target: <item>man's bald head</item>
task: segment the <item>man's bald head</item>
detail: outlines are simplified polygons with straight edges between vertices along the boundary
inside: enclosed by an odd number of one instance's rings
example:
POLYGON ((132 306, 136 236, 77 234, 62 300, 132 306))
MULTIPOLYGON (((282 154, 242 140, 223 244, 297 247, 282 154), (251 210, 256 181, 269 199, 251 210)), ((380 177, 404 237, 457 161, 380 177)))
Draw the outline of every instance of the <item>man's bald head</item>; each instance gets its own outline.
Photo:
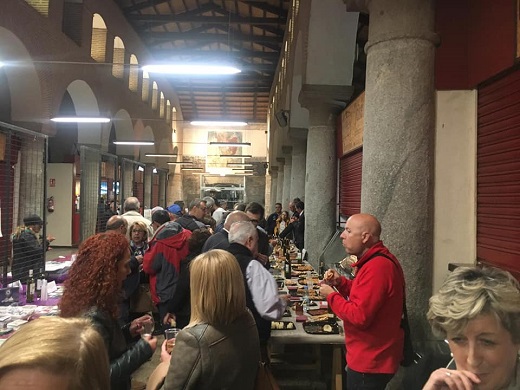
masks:
POLYGON ((354 214, 347 220, 344 231, 341 235, 343 245, 348 253, 360 257, 370 248, 380 241, 381 230, 381 226, 378 220, 373 215, 367 214, 354 214))
POLYGON ((352 215, 349 219, 351 219, 354 224, 363 232, 369 233, 373 239, 374 243, 380 240, 381 231, 381 227, 380 223, 374 216, 370 214, 361 213, 352 215))
POLYGON ((123 217, 118 215, 114 215, 108 219, 106 226, 106 231, 108 232, 112 231, 120 233, 124 235, 126 235, 128 227, 128 223, 126 219, 123 217))
POLYGON ((243 221, 250 221, 249 217, 245 212, 241 211, 234 211, 228 215, 226 219, 224 224, 224 228, 228 231, 230 230, 232 224, 236 222, 243 221))

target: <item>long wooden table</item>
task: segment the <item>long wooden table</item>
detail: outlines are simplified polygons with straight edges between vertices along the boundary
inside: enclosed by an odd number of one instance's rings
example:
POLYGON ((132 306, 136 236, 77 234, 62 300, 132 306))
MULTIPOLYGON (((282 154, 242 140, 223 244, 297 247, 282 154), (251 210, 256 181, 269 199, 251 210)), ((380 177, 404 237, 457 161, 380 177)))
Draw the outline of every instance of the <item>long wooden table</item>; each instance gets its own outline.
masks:
MULTIPOLYGON (((323 345, 332 345, 332 389, 338 390, 342 390, 342 376, 344 368, 344 352, 345 344, 342 320, 337 321, 340 330, 340 334, 310 334, 304 331, 303 322, 297 322, 294 308, 289 308, 292 317, 283 317, 279 321, 292 321, 295 325, 295 330, 272 330, 270 343, 274 345, 278 344, 285 345, 309 345, 314 346, 318 349, 323 345)), ((325 301, 320 305, 311 308, 326 307, 327 302, 325 301)), ((285 288, 280 293, 289 292, 285 288)), ((280 272, 274 272, 275 275, 280 272)))
POLYGON ((296 318, 291 307, 290 311, 293 315, 290 317, 285 317, 280 320, 294 322, 297 328, 293 330, 272 330, 270 342, 273 344, 281 344, 285 345, 290 344, 312 345, 318 347, 322 345, 332 345, 332 389, 338 390, 342 390, 342 376, 344 367, 343 352, 345 344, 342 321, 338 320, 338 325, 340 329, 340 334, 309 334, 304 331, 303 326, 301 322, 296 322, 296 318))

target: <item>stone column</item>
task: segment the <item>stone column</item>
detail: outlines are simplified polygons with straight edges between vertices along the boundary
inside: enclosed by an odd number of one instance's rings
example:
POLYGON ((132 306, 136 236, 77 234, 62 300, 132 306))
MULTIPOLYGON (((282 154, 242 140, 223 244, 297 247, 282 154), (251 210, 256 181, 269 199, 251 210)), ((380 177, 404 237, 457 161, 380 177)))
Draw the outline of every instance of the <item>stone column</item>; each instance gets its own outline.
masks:
POLYGON ((282 202, 283 196, 284 175, 284 163, 285 159, 277 158, 278 163, 278 169, 277 186, 276 199, 275 203, 278 202, 282 202))
POLYGON ((292 200, 290 191, 291 187, 292 158, 291 157, 292 151, 292 147, 283 146, 282 149, 285 161, 284 170, 284 182, 282 199, 281 201, 282 205, 287 205, 292 200))
POLYGON ((345 105, 344 101, 348 101, 352 93, 352 87, 338 86, 304 85, 299 97, 300 104, 309 110, 309 126, 307 140, 307 148, 305 194, 305 248, 309 251, 309 262, 317 269, 319 256, 334 233, 336 228, 336 169, 337 165, 336 148, 336 116, 345 105))
POLYGON ((268 168, 270 173, 271 179, 271 186, 270 195, 269 210, 271 213, 274 212, 275 204, 276 203, 278 202, 277 197, 278 172, 278 167, 272 166, 268 168))
MULTIPOLYGON (((373 214, 382 222, 382 239, 403 265, 407 284, 407 304, 415 341, 428 340, 429 328, 424 315, 432 289, 433 231, 434 136, 435 132, 434 55, 437 37, 434 33, 434 5, 432 0, 373 0, 365 2, 370 15, 369 39, 366 46, 367 58, 366 81, 365 120, 363 150, 362 211, 373 214)), ((347 10, 351 10, 347 1, 347 10)))
POLYGON ((305 187, 306 165, 306 148, 307 150, 306 140, 294 139, 292 146, 292 160, 291 181, 290 198, 293 199, 296 197, 302 198, 300 199, 305 200, 305 187))

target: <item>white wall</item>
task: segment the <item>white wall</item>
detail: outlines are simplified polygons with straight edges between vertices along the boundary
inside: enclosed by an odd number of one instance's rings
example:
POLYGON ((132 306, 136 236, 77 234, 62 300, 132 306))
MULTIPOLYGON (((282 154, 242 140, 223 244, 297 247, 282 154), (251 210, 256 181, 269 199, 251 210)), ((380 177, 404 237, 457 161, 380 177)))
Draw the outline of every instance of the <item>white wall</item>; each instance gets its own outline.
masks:
POLYGON ((47 235, 51 235, 56 238, 50 246, 72 246, 72 220, 73 206, 72 202, 73 198, 73 164, 61 163, 49 163, 47 166, 47 197, 54 196, 55 211, 51 213, 47 212, 47 235), (49 179, 55 179, 55 187, 49 187, 49 179))
POLYGON ((477 124, 477 91, 438 91, 436 97, 436 153, 435 170, 434 259, 433 292, 438 291, 448 272, 448 263, 452 262, 461 263, 474 263, 476 256, 476 146, 477 124))

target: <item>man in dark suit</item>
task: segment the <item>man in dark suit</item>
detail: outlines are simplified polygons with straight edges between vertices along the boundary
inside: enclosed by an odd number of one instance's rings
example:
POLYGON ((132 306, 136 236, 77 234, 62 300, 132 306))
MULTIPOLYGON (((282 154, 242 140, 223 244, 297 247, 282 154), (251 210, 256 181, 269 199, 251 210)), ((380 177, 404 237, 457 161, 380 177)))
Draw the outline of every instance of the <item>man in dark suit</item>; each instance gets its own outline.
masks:
POLYGON ((267 233, 269 236, 273 236, 276 225, 276 222, 282 211, 282 204, 280 203, 276 203, 275 206, 275 212, 270 215, 267 219, 267 224, 266 229, 267 233))
POLYGON ((294 235, 294 241, 297 248, 301 250, 304 248, 304 241, 305 221, 304 206, 304 202, 300 201, 295 204, 296 211, 299 215, 298 219, 294 219, 283 231, 280 235, 281 238, 284 238, 292 232, 294 235))
POLYGON ((207 239, 202 248, 202 253, 206 252, 212 249, 220 249, 227 250, 229 246, 228 235, 231 227, 233 223, 240 221, 249 221, 250 219, 246 213, 241 211, 234 211, 227 216, 224 224, 224 228, 207 239))

